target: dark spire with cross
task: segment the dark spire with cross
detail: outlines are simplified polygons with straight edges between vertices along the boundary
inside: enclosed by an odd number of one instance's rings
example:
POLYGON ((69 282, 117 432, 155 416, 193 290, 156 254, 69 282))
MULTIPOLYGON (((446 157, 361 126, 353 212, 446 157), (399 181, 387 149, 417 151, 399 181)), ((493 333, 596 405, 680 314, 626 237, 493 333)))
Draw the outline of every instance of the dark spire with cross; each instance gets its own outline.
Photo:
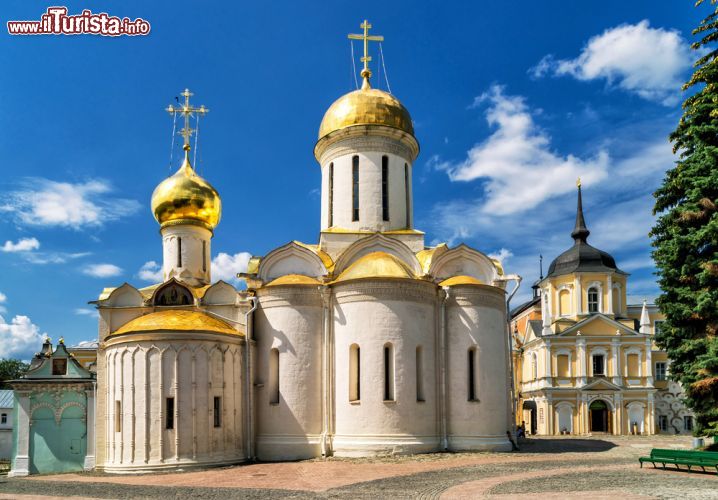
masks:
POLYGON ((577 187, 578 191, 576 220, 574 229, 571 234, 576 243, 586 243, 590 232, 586 226, 583 212, 582 203, 581 183, 580 178, 577 181, 577 187))

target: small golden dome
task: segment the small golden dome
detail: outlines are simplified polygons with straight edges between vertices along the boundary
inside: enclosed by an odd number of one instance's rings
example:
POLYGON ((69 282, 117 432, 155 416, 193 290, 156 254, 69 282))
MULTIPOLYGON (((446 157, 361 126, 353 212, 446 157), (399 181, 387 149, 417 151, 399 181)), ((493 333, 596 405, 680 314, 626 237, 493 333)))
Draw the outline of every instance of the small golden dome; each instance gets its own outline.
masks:
POLYGON ((130 321, 115 331, 113 335, 128 333, 134 333, 162 331, 210 332, 231 335, 244 335, 224 321, 201 312, 182 310, 168 310, 151 313, 141 316, 130 321))
POLYGON ((366 77, 362 88, 344 95, 338 99, 328 108, 320 125, 318 137, 320 139, 334 131, 357 125, 381 125, 401 130, 413 136, 414 132, 411 116, 408 111, 397 98, 387 92, 377 89, 371 88, 366 77))
POLYGON ((447 279, 439 283, 439 286, 446 287, 446 286, 469 285, 483 285, 484 283, 480 280, 471 276, 465 275, 458 275, 447 279))
POLYGON ((221 199, 216 190, 204 179, 196 174, 189 161, 189 147, 186 145, 184 162, 175 174, 161 182, 155 189, 152 195, 151 206, 155 218, 163 228, 171 225, 186 224, 196 224, 213 231, 221 219, 221 199))
POLYGON ((357 279, 376 278, 394 278, 413 279, 414 275, 407 265, 398 258, 385 252, 377 251, 363 256, 353 263, 338 276, 334 283, 357 279))
POLYGON ((296 274, 290 274, 281 276, 273 280, 264 286, 270 287, 275 286, 300 285, 321 285, 321 282, 314 278, 308 276, 296 274))

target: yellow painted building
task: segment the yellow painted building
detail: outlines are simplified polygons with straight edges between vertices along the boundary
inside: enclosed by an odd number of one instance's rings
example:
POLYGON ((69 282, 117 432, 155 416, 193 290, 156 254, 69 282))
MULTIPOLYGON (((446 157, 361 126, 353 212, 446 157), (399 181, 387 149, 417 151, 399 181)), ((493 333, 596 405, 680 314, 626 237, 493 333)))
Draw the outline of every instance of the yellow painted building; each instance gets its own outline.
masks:
POLYGON ((667 380, 669 362, 665 352, 655 347, 654 336, 664 317, 655 305, 628 305, 626 292, 629 275, 618 268, 612 256, 588 244, 587 239, 590 233, 585 223, 579 184, 576 223, 571 235, 575 244, 551 263, 547 275, 535 283, 533 298, 512 311, 514 379, 516 389, 515 412, 518 426, 524 423, 527 433, 542 435, 607 433, 622 434, 691 433, 694 417, 681 402, 682 392, 679 384, 667 380))

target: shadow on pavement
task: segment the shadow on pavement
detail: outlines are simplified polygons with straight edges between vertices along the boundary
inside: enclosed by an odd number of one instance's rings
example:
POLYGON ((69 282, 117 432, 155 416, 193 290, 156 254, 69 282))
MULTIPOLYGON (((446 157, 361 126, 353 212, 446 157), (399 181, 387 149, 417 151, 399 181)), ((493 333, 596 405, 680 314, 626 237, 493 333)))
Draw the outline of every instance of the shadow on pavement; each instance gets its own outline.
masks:
POLYGON ((521 453, 569 453, 584 452, 588 453, 608 451, 618 446, 613 442, 596 439, 573 439, 569 438, 553 439, 545 439, 526 438, 520 440, 518 444, 521 453))

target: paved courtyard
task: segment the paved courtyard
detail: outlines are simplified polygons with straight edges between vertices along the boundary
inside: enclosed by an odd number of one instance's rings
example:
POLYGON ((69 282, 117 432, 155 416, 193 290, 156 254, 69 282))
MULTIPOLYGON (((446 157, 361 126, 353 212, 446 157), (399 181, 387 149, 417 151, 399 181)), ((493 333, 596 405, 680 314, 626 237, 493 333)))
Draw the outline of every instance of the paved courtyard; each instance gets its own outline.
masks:
POLYGON ((0 479, 0 499, 63 498, 219 498, 431 498, 451 499, 485 497, 506 499, 539 497, 543 499, 576 498, 607 499, 692 498, 718 499, 718 477, 715 473, 695 473, 655 470, 651 467, 639 468, 637 457, 648 453, 652 447, 688 448, 692 440, 687 437, 622 437, 607 436, 588 438, 535 438, 521 442, 521 451, 512 453, 438 454, 406 457, 387 457, 371 459, 336 459, 281 463, 265 463, 173 473, 121 476, 96 473, 67 474, 26 478, 0 479))

